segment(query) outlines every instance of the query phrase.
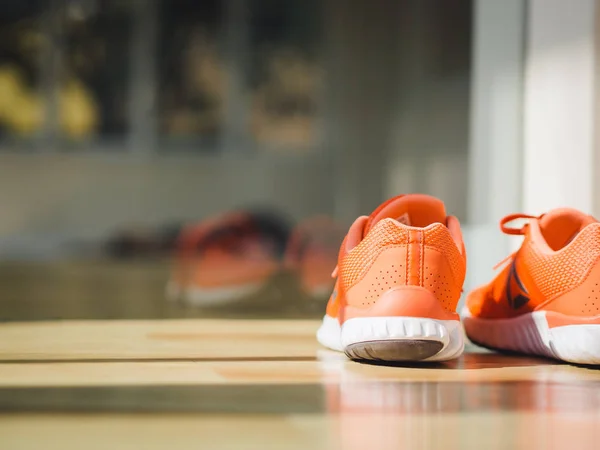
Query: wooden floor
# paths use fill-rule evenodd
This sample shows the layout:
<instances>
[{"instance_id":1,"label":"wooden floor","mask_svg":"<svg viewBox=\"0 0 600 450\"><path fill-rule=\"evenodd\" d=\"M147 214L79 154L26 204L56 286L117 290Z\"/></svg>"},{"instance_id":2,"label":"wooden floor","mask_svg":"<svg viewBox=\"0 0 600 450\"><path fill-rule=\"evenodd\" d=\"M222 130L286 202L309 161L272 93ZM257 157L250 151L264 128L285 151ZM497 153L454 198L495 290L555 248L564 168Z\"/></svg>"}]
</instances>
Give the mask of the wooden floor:
<instances>
[{"instance_id":1,"label":"wooden floor","mask_svg":"<svg viewBox=\"0 0 600 450\"><path fill-rule=\"evenodd\" d=\"M540 359L501 355L470 347L460 360L447 364L411 366L379 366L350 362L342 355L319 348L314 338L319 320L286 318L246 319L191 318L147 319L145 312L125 320L90 320L91 313L69 314L69 320L49 320L36 314L33 303L31 309L20 309L15 318L4 308L5 322L0 325L0 449L153 449L157 448L224 449L535 449L600 449L600 371ZM51 312L53 304L57 317L68 313L58 297L41 310Z\"/></svg>"}]
</instances>

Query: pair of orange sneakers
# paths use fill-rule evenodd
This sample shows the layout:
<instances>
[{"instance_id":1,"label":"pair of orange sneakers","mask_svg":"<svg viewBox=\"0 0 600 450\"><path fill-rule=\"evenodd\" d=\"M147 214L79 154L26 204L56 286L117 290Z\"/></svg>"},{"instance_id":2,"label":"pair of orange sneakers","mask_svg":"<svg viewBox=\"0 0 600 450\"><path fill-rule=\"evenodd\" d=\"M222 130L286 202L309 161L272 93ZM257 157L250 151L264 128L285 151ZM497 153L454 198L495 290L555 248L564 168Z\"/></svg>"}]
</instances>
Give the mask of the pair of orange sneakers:
<instances>
[{"instance_id":1,"label":"pair of orange sneakers","mask_svg":"<svg viewBox=\"0 0 600 450\"><path fill-rule=\"evenodd\" d=\"M352 225L341 246L335 271L336 282L317 336L320 343L331 349L345 352L352 359L388 361L445 361L460 357L464 348L464 334L460 316L456 310L461 296L466 270L466 254L458 219L447 215L443 202L431 196L412 194L395 197L382 204L369 216L359 217ZM461 316L467 336L474 343L492 349L544 356L580 364L600 364L600 221L575 209L554 209L538 217L517 214L505 217L501 222L502 232L525 236L521 248L499 264L504 267L490 283L468 294ZM508 228L508 224L517 219L528 219L522 228Z\"/></svg>"}]
</instances>

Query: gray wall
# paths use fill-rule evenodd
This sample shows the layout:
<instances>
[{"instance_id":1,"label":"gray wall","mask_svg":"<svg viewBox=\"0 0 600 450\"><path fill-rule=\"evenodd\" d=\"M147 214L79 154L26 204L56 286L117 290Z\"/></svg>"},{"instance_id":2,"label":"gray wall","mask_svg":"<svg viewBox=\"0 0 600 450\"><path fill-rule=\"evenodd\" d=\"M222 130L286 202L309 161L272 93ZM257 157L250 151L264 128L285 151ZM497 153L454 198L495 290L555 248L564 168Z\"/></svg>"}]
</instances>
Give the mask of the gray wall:
<instances>
[{"instance_id":1,"label":"gray wall","mask_svg":"<svg viewBox=\"0 0 600 450\"><path fill-rule=\"evenodd\" d=\"M332 211L331 181L329 175L329 166L324 159L315 157L271 157L261 155L255 158L169 158L142 160L130 160L97 155L6 155L0 155L0 238L18 235L70 235L76 237L96 237L123 223L157 224L178 218L197 218L224 209L248 205L272 205L296 217Z\"/></svg>"}]
</instances>

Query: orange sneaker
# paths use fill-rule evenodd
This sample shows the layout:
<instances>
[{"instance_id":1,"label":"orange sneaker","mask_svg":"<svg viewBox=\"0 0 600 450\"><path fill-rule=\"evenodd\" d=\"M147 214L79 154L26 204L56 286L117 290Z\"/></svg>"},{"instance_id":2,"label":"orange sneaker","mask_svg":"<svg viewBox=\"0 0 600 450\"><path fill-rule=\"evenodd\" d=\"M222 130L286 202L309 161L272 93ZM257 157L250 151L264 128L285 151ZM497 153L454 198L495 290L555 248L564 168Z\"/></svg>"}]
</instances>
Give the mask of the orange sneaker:
<instances>
[{"instance_id":1,"label":"orange sneaker","mask_svg":"<svg viewBox=\"0 0 600 450\"><path fill-rule=\"evenodd\" d=\"M456 307L461 294L466 268L466 258L459 222L455 217L447 216L444 205L440 200L426 195L412 194L393 198L382 204L368 217L359 217L352 225L340 249L337 267L333 274L337 279L317 338L321 344L332 349L345 352L350 358L389 361L442 361L456 358L461 355L464 346L463 333Z\"/></svg>"},{"instance_id":2,"label":"orange sneaker","mask_svg":"<svg viewBox=\"0 0 600 450\"><path fill-rule=\"evenodd\" d=\"M475 290L468 295L463 313L465 330L468 336L474 343L491 348L545 356L576 363L591 364L600 364L600 223L592 217L576 210L564 208L553 210L539 217L516 214L505 217L500 223L503 233L525 236L520 249L502 262L505 266L491 283ZM505 225L516 219L530 219L522 228L510 228Z\"/></svg>"},{"instance_id":3,"label":"orange sneaker","mask_svg":"<svg viewBox=\"0 0 600 450\"><path fill-rule=\"evenodd\" d=\"M235 212L221 215L184 229L180 236L177 255L170 281L167 286L167 296L172 299L181 299L185 302L197 306L217 306L240 300L255 293L268 282L279 269L285 250L289 232L286 225L277 218L267 214L243 212Z\"/></svg>"}]
</instances>

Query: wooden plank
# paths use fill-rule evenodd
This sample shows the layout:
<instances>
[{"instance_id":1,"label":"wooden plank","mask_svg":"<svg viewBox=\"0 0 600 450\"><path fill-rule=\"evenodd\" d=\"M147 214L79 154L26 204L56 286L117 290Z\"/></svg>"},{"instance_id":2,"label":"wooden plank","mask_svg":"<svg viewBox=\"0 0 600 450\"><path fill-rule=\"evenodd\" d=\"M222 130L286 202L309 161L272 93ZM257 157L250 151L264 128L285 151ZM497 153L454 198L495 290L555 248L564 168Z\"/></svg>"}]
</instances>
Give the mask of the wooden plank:
<instances>
[{"instance_id":1,"label":"wooden plank","mask_svg":"<svg viewBox=\"0 0 600 450\"><path fill-rule=\"evenodd\" d=\"M170 448L185 449L209 449L213 450L228 449L312 449L317 450L329 448L328 421L321 415L274 416L202 415L179 414L161 415L85 415L28 415L0 416L0 433L3 449L86 449L90 450L112 448L121 450L138 449L150 450Z\"/></svg>"},{"instance_id":2,"label":"wooden plank","mask_svg":"<svg viewBox=\"0 0 600 450\"><path fill-rule=\"evenodd\" d=\"M459 364L429 367L395 367L358 364L347 360L344 355L319 352L316 358L297 360L281 359L267 360L169 361L135 362L131 361L93 362L0 363L0 387L85 386L201 385L282 384L370 382L457 382L536 381L565 383L572 382L600 381L600 372L533 359L504 357L500 355L475 353L465 355Z\"/></svg>"},{"instance_id":3,"label":"wooden plank","mask_svg":"<svg viewBox=\"0 0 600 450\"><path fill-rule=\"evenodd\" d=\"M63 450L72 449L97 449L116 448L120 450L139 449L151 450L168 448L187 449L209 448L213 450L230 449L260 449L318 450L325 449L358 450L373 448L385 450L408 449L452 450L565 448L596 449L600 435L597 430L598 414L581 413L565 415L555 412L508 411L496 413L417 414L400 416L392 413L307 414L250 416L244 415L192 415L188 414L148 415L42 415L36 414L0 416L0 432L3 448Z\"/></svg>"},{"instance_id":4,"label":"wooden plank","mask_svg":"<svg viewBox=\"0 0 600 450\"><path fill-rule=\"evenodd\" d=\"M0 325L0 361L102 360L182 360L286 357L290 358L313 357L318 347L315 336L319 321L223 320L162 320L158 321L88 321L7 323Z\"/></svg>"}]
</instances>

